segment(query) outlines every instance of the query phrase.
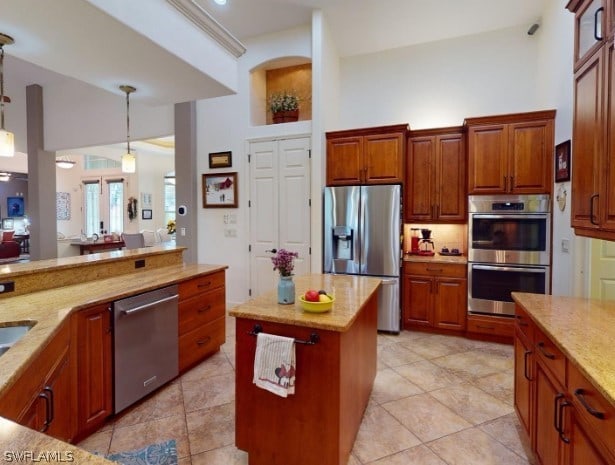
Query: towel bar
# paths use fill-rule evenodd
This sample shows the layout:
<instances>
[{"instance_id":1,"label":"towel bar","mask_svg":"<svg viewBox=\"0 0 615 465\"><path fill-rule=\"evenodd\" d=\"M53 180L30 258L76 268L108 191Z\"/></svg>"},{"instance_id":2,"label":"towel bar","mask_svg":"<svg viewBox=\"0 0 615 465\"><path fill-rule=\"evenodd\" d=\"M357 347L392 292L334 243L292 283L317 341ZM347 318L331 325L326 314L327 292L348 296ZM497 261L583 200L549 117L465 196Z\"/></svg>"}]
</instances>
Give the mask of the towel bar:
<instances>
[{"instance_id":1,"label":"towel bar","mask_svg":"<svg viewBox=\"0 0 615 465\"><path fill-rule=\"evenodd\" d=\"M295 343L310 345L314 345L320 341L320 336L316 333L312 332L310 336L309 340L307 340L295 339ZM263 331L262 326L259 324L255 324L252 330L253 331L248 332L248 334L255 336L259 333Z\"/></svg>"}]
</instances>

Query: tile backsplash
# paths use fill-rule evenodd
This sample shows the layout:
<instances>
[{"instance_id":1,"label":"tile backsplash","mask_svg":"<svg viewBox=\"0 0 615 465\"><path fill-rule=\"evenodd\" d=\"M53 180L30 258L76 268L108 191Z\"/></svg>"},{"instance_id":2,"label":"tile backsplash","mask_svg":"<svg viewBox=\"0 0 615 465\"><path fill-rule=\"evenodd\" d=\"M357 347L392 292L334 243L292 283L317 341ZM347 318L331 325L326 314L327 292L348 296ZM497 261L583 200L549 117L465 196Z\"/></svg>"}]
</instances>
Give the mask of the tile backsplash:
<instances>
[{"instance_id":1,"label":"tile backsplash","mask_svg":"<svg viewBox=\"0 0 615 465\"><path fill-rule=\"evenodd\" d=\"M465 256L467 253L467 225L463 224L404 224L404 243L403 248L404 252L410 252L410 246L411 228L417 228L422 229L426 228L432 230L431 237L434 244L434 248L436 253L446 246L450 250L457 247ZM419 230L419 237L421 235Z\"/></svg>"}]
</instances>

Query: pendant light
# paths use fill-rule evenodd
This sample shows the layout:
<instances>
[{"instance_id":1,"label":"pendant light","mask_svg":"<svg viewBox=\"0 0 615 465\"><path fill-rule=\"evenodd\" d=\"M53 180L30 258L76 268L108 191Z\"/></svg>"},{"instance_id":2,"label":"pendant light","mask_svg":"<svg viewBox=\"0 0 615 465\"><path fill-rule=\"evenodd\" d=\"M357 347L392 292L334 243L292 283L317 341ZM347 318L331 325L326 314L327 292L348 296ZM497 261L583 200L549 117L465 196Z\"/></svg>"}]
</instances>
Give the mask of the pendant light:
<instances>
[{"instance_id":1,"label":"pendant light","mask_svg":"<svg viewBox=\"0 0 615 465\"><path fill-rule=\"evenodd\" d=\"M126 93L126 116L127 138L127 152L123 155L121 159L122 167L122 172L127 173L135 173L136 169L136 159L130 148L130 131L129 108L129 94L137 90L135 87L128 85L121 85L119 89Z\"/></svg>"},{"instance_id":2,"label":"pendant light","mask_svg":"<svg viewBox=\"0 0 615 465\"><path fill-rule=\"evenodd\" d=\"M4 45L9 45L14 43L14 39L6 34L0 33L0 156L5 157L13 157L15 152L14 145L14 134L5 130L4 123L4 105L5 101L4 90L4 74L3 70L4 56Z\"/></svg>"}]
</instances>

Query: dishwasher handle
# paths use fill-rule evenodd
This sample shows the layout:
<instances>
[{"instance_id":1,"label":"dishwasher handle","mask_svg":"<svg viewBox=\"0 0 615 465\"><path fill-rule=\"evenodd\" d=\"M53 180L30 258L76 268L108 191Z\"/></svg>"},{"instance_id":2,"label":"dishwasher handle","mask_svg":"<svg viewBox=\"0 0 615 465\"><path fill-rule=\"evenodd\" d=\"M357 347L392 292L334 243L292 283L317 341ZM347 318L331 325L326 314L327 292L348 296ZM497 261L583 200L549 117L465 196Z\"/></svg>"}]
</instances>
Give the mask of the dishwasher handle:
<instances>
[{"instance_id":1,"label":"dishwasher handle","mask_svg":"<svg viewBox=\"0 0 615 465\"><path fill-rule=\"evenodd\" d=\"M135 307L128 310L122 310L120 313L127 316L136 313L147 310L150 308L163 303L171 301L178 298L178 294L171 296L152 302Z\"/></svg>"}]
</instances>

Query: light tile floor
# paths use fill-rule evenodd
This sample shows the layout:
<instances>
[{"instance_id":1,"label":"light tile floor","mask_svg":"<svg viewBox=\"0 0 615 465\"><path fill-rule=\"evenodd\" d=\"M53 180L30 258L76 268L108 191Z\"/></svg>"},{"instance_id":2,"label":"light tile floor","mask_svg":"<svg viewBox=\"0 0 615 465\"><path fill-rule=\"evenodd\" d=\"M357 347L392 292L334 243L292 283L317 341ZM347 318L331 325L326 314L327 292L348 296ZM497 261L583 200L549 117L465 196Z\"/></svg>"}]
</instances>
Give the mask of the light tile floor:
<instances>
[{"instance_id":1,"label":"light tile floor","mask_svg":"<svg viewBox=\"0 0 615 465\"><path fill-rule=\"evenodd\" d=\"M475 341L457 337L405 331L398 336L378 335L378 371L370 401L365 413L348 465L368 464L373 465L511 465L534 464L513 409L513 346ZM234 448L234 319L227 318L227 342L219 352L190 371L112 420L100 430L79 444L82 448L104 454L135 449L167 439L176 439L180 465L247 465L247 454Z\"/></svg>"}]
</instances>

